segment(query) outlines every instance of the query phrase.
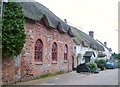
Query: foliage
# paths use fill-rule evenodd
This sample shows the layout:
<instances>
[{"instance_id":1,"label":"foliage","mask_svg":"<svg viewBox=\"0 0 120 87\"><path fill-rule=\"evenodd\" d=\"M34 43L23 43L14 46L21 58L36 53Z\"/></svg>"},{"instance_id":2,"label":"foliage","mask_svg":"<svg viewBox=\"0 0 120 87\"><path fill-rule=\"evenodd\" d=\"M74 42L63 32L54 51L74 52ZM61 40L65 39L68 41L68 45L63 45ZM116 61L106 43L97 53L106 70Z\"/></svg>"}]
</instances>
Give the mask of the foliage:
<instances>
[{"instance_id":1,"label":"foliage","mask_svg":"<svg viewBox=\"0 0 120 87\"><path fill-rule=\"evenodd\" d=\"M64 72L63 71L59 71L55 73L45 73L34 78L34 80L44 78L46 78L59 75L64 74Z\"/></svg>"},{"instance_id":2,"label":"foliage","mask_svg":"<svg viewBox=\"0 0 120 87\"><path fill-rule=\"evenodd\" d=\"M119 59L120 61L120 53L118 54L114 54L116 53L112 54L112 55L115 59Z\"/></svg>"},{"instance_id":3,"label":"foliage","mask_svg":"<svg viewBox=\"0 0 120 87\"><path fill-rule=\"evenodd\" d=\"M64 74L64 72L62 71L58 71L60 72L52 73L48 73L40 75L40 78L44 78L54 76Z\"/></svg>"},{"instance_id":4,"label":"foliage","mask_svg":"<svg viewBox=\"0 0 120 87\"><path fill-rule=\"evenodd\" d=\"M95 62L97 65L102 64L105 66L106 66L106 60L102 59L98 60L96 58Z\"/></svg>"},{"instance_id":5,"label":"foliage","mask_svg":"<svg viewBox=\"0 0 120 87\"><path fill-rule=\"evenodd\" d=\"M22 8L20 5L20 3L16 2L7 2L9 3L5 3L3 9L3 16L2 20L3 24L2 29L2 50L3 56L16 56L20 54L22 49L24 45L25 39L24 26L24 22L25 22L23 13Z\"/></svg>"},{"instance_id":6,"label":"foliage","mask_svg":"<svg viewBox=\"0 0 120 87\"><path fill-rule=\"evenodd\" d=\"M93 72L98 69L97 64L93 62L88 62L87 65L90 69L91 72Z\"/></svg>"},{"instance_id":7,"label":"foliage","mask_svg":"<svg viewBox=\"0 0 120 87\"><path fill-rule=\"evenodd\" d=\"M43 74L39 77L41 78L44 78L53 76L53 74L49 73L45 74Z\"/></svg>"},{"instance_id":8,"label":"foliage","mask_svg":"<svg viewBox=\"0 0 120 87\"><path fill-rule=\"evenodd\" d=\"M64 73L63 71L60 71L55 73L56 75L60 75Z\"/></svg>"}]
</instances>

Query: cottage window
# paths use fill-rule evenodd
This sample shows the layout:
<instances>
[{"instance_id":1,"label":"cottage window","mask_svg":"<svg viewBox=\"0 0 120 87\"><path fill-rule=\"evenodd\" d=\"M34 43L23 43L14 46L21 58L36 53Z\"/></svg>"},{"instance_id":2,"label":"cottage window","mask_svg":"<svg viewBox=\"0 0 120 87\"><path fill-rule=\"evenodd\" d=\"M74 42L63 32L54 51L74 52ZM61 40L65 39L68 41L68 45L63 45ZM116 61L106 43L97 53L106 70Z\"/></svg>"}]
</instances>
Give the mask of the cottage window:
<instances>
[{"instance_id":1,"label":"cottage window","mask_svg":"<svg viewBox=\"0 0 120 87\"><path fill-rule=\"evenodd\" d=\"M52 46L52 61L57 61L57 44L54 42Z\"/></svg>"},{"instance_id":2,"label":"cottage window","mask_svg":"<svg viewBox=\"0 0 120 87\"><path fill-rule=\"evenodd\" d=\"M68 56L68 48L67 44L65 44L64 55L64 60L67 60Z\"/></svg>"},{"instance_id":3,"label":"cottage window","mask_svg":"<svg viewBox=\"0 0 120 87\"><path fill-rule=\"evenodd\" d=\"M43 45L41 40L37 40L35 44L35 62L42 62L42 57L43 49Z\"/></svg>"}]
</instances>

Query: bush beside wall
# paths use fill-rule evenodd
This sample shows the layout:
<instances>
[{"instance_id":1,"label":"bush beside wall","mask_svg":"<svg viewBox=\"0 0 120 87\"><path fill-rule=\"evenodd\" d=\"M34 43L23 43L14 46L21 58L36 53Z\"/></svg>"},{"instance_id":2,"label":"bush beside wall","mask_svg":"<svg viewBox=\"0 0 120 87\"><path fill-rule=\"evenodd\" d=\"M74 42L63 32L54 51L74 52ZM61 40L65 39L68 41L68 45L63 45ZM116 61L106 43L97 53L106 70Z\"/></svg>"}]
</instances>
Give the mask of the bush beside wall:
<instances>
[{"instance_id":1,"label":"bush beside wall","mask_svg":"<svg viewBox=\"0 0 120 87\"><path fill-rule=\"evenodd\" d=\"M87 65L89 67L91 72L95 72L98 68L96 63L92 62L88 62Z\"/></svg>"}]
</instances>

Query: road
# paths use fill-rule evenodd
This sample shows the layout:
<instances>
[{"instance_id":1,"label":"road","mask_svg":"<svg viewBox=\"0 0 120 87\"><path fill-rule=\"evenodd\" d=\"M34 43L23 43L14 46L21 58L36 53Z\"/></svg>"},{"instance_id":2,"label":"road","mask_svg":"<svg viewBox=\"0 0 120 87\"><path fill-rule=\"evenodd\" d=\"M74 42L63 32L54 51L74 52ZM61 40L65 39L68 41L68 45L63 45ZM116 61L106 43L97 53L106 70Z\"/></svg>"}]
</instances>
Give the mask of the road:
<instances>
[{"instance_id":1,"label":"road","mask_svg":"<svg viewBox=\"0 0 120 87\"><path fill-rule=\"evenodd\" d=\"M68 73L67 73L60 75L47 78L43 79L34 80L26 82L22 82L15 84L18 85L118 85L118 69L110 69L108 70L100 71L100 73L98 74L90 74L76 73L75 71Z\"/></svg>"}]
</instances>

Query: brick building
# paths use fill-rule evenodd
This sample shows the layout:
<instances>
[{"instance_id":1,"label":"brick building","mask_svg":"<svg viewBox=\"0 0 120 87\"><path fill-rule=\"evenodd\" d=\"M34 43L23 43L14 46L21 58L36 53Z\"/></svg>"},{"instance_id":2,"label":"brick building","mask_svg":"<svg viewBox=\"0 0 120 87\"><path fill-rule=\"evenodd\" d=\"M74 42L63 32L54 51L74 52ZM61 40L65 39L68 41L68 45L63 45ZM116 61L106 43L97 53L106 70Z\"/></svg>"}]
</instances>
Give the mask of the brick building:
<instances>
[{"instance_id":1,"label":"brick building","mask_svg":"<svg viewBox=\"0 0 120 87\"><path fill-rule=\"evenodd\" d=\"M47 8L40 4L36 2L21 2L21 5L23 9L25 17L25 26L24 26L26 37L26 41L20 55L14 58L8 58L8 59L3 61L2 72L2 78L3 82L14 82L19 79L22 79L27 77L40 75L44 73L54 73L59 71L63 71L67 72L72 70L72 58L73 52L72 47L73 39L72 41L73 34L72 34L70 26L69 26L55 15Z\"/></svg>"}]
</instances>

